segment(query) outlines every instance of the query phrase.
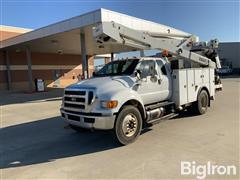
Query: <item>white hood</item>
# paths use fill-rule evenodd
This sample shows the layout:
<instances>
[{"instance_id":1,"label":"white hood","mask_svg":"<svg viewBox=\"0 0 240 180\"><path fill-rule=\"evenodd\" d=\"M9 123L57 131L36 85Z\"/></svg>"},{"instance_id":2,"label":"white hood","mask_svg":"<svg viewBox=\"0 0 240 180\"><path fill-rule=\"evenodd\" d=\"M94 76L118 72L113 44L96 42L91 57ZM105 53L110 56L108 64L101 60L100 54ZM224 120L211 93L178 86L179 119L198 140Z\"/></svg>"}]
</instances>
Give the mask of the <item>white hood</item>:
<instances>
[{"instance_id":1,"label":"white hood","mask_svg":"<svg viewBox=\"0 0 240 180\"><path fill-rule=\"evenodd\" d=\"M96 77L81 81L72 85L68 86L67 89L69 88L74 89L95 89L97 93L97 94L101 93L105 93L104 94L116 91L116 92L122 89L123 90L131 88L134 84L136 80L133 77L129 76L109 76L107 77Z\"/></svg>"}]
</instances>

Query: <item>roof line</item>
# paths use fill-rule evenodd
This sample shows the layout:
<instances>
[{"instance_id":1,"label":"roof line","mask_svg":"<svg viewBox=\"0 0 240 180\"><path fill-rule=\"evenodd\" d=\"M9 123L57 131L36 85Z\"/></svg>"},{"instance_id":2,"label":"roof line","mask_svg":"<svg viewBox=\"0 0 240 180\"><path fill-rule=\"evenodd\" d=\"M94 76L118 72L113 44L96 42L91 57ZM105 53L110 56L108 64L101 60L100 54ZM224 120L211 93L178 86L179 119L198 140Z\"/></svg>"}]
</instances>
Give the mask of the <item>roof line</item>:
<instances>
[{"instance_id":1,"label":"roof line","mask_svg":"<svg viewBox=\"0 0 240 180\"><path fill-rule=\"evenodd\" d=\"M93 11L87 12L83 14L69 18L64 20L53 23L46 26L44 26L40 28L34 29L34 31L35 31L49 27L54 25L69 21L70 20L81 17L82 16L84 16L88 14L91 14L98 11L102 9L103 8L98 9Z\"/></svg>"},{"instance_id":2,"label":"roof line","mask_svg":"<svg viewBox=\"0 0 240 180\"><path fill-rule=\"evenodd\" d=\"M43 29L49 28L50 27L55 26L62 23L69 21L71 21L75 19L79 18L83 16L87 16L86 15L94 13L100 11L100 13L103 9L104 8L99 8L99 9L92 11L76 16L75 16L71 18L66 19L61 21L56 22L40 28L35 29L31 31L29 31L23 34L21 34L17 36L6 39L2 41L1 40L0 49L5 47L2 47L4 43L5 43L14 39L18 38L22 36L25 36L31 33L36 33L34 32L41 31ZM8 47L7 45L6 47Z\"/></svg>"},{"instance_id":3,"label":"roof line","mask_svg":"<svg viewBox=\"0 0 240 180\"><path fill-rule=\"evenodd\" d=\"M111 13L126 17L133 19L140 22L141 25L141 21L144 22L151 24L155 26L160 26L160 29L164 29L165 32L168 28L181 34L190 34L188 33L187 33L169 26L168 26L147 20L124 14L106 9L102 8L99 9L95 10L67 19L39 28L11 38L1 41L0 45L0 49L15 45L17 44L24 43L37 39L49 36L55 34L61 33L72 30L80 28L90 25L92 23L98 23L105 20L107 20L110 18L105 14Z\"/></svg>"}]
</instances>

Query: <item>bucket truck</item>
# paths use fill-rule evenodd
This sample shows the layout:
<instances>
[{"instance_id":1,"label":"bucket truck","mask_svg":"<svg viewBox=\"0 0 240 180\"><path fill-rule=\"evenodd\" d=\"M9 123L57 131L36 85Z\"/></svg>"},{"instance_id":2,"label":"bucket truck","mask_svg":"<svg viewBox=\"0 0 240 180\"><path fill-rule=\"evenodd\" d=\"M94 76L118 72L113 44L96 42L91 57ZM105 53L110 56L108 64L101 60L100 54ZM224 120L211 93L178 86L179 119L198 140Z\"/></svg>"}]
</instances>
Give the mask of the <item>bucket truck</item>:
<instances>
[{"instance_id":1,"label":"bucket truck","mask_svg":"<svg viewBox=\"0 0 240 180\"><path fill-rule=\"evenodd\" d=\"M187 110L191 110L200 115L206 113L212 101L215 97L215 92L222 89L222 85L216 70L221 67L217 53L218 41L215 39L208 42L199 42L197 37L193 35L186 36L186 35L171 33L170 29L162 32L156 33L137 30L114 22L103 22L93 28L93 37L98 45L102 48L106 45L116 45L132 47L138 49L156 49L162 51L163 58L153 57L146 57L118 60L108 63L91 78L69 86L65 90L61 110L61 114L64 119L73 129L78 130L83 128L109 130L113 130L116 138L121 144L125 145L135 141L144 127L154 124L162 120L175 117L180 111Z\"/></svg>"}]
</instances>

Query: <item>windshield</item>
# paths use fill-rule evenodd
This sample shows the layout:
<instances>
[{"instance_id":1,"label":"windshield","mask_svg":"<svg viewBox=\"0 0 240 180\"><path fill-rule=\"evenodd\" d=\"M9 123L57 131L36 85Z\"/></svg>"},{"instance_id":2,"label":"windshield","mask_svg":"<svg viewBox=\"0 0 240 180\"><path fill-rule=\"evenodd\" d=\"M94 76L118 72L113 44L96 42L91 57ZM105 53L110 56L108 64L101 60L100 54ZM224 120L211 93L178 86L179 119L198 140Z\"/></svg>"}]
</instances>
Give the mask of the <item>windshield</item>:
<instances>
[{"instance_id":1,"label":"windshield","mask_svg":"<svg viewBox=\"0 0 240 180\"><path fill-rule=\"evenodd\" d=\"M105 66L96 73L95 72L95 76L106 76L123 75L130 75L134 73L135 68L139 61L138 59L127 59L129 60L124 60L114 61L105 65Z\"/></svg>"}]
</instances>

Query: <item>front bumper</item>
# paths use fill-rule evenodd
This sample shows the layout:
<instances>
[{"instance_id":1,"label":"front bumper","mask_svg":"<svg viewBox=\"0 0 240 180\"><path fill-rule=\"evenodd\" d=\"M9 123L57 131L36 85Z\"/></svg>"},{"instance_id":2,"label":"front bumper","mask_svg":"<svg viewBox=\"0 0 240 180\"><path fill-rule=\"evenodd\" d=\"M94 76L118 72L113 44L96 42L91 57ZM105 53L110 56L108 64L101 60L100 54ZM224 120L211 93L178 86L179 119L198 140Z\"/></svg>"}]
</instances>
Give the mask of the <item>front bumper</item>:
<instances>
[{"instance_id":1,"label":"front bumper","mask_svg":"<svg viewBox=\"0 0 240 180\"><path fill-rule=\"evenodd\" d=\"M98 113L88 113L80 114L76 112L70 112L62 108L60 109L62 118L68 123L79 127L91 129L91 128L96 129L100 129L104 130L113 129L114 127L115 115L102 115Z\"/></svg>"}]
</instances>

